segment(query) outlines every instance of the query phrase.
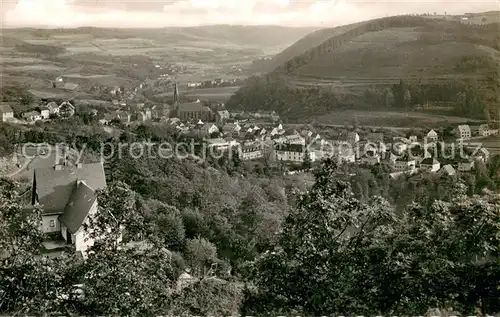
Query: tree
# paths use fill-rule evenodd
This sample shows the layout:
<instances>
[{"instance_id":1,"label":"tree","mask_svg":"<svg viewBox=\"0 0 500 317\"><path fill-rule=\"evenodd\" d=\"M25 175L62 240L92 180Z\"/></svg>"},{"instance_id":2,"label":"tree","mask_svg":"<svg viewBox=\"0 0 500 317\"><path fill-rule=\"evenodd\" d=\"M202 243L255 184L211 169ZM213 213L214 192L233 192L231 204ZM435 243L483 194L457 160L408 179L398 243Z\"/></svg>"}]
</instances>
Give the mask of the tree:
<instances>
[{"instance_id":1,"label":"tree","mask_svg":"<svg viewBox=\"0 0 500 317\"><path fill-rule=\"evenodd\" d=\"M209 268L217 259L217 249L212 243L207 240L203 238L194 238L196 239L191 239L186 242L186 248L185 257L189 266L198 274L202 275L205 273L205 269Z\"/></svg>"},{"instance_id":2,"label":"tree","mask_svg":"<svg viewBox=\"0 0 500 317\"><path fill-rule=\"evenodd\" d=\"M307 149L306 149L304 153L304 156L302 164L302 168L307 170L311 168L312 164L312 160L311 159L310 154Z\"/></svg>"},{"instance_id":3,"label":"tree","mask_svg":"<svg viewBox=\"0 0 500 317\"><path fill-rule=\"evenodd\" d=\"M257 289L248 293L243 310L244 314L300 314L305 316L338 314L345 315L358 313L399 314L424 313L431 307L443 308L454 307L468 313L479 307L484 315L498 312L500 308L498 283L500 279L499 246L500 225L498 221L500 205L493 196L468 198L465 194L465 185L458 184L452 196L453 202L436 201L429 206L412 205L402 212L395 212L385 200L375 197L366 205L355 199L348 185L335 179L337 166L329 159L316 175L316 181L311 190L300 196L296 207L288 216L276 244L253 264L254 271L250 276Z\"/></svg>"}]
</instances>

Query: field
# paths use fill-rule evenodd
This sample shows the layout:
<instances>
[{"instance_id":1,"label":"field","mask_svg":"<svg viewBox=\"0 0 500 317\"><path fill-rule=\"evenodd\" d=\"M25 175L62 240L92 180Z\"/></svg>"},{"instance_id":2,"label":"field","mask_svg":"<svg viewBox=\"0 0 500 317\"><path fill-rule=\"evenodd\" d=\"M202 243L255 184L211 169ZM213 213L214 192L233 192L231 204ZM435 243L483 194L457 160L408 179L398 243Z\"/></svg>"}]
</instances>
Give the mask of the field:
<instances>
[{"instance_id":1,"label":"field","mask_svg":"<svg viewBox=\"0 0 500 317\"><path fill-rule=\"evenodd\" d=\"M58 76L64 76L68 81L76 83L85 88L95 85L116 86L123 85L133 87L147 78L153 78L166 73L181 81L213 79L219 77L236 77L230 71L235 68L242 68L253 60L271 53L291 44L301 37L311 32L313 28L258 27L224 26L203 27L150 29L109 29L87 28L47 30L37 29L4 29L0 37L1 47L0 54L2 83L6 85L21 83L28 85L36 93L41 96L47 95L45 89L51 87L51 81ZM169 68L170 64L181 66L182 70Z\"/></svg>"},{"instance_id":2,"label":"field","mask_svg":"<svg viewBox=\"0 0 500 317\"><path fill-rule=\"evenodd\" d=\"M436 115L419 112L376 111L347 110L343 111L335 111L326 115L313 118L316 123L330 125L352 125L356 120L358 125L362 126L381 127L429 128L434 128L441 125L456 125L470 122L480 122L477 120L466 118L451 116Z\"/></svg>"}]
</instances>

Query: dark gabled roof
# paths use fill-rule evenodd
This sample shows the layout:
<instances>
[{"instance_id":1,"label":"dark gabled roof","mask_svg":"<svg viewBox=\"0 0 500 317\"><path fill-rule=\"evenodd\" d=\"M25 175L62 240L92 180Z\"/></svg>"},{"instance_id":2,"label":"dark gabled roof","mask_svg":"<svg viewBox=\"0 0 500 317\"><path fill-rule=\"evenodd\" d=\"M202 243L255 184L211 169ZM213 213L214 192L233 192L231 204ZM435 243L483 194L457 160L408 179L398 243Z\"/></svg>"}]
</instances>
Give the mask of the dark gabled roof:
<instances>
[{"instance_id":1,"label":"dark gabled roof","mask_svg":"<svg viewBox=\"0 0 500 317\"><path fill-rule=\"evenodd\" d=\"M179 104L178 108L180 112L205 111L206 111L205 106L200 102L193 102L191 103L187 103Z\"/></svg>"},{"instance_id":2,"label":"dark gabled roof","mask_svg":"<svg viewBox=\"0 0 500 317\"><path fill-rule=\"evenodd\" d=\"M106 188L106 183L104 169L102 163L93 163L89 164L84 164L79 168L72 166L63 166L61 170L56 170L52 167L46 168L35 169L34 174L36 182L36 188L39 202L43 207L45 214L54 213L62 213L66 205L70 198L78 180L83 180L91 188L95 190Z\"/></svg>"},{"instance_id":3,"label":"dark gabled roof","mask_svg":"<svg viewBox=\"0 0 500 317\"><path fill-rule=\"evenodd\" d=\"M72 234L76 233L83 223L96 199L95 191L91 188L84 182L78 182L74 187L73 191L67 204L65 208L62 216L60 216L60 220L68 229Z\"/></svg>"},{"instance_id":4,"label":"dark gabled roof","mask_svg":"<svg viewBox=\"0 0 500 317\"><path fill-rule=\"evenodd\" d=\"M441 163L434 158L429 157L427 158L426 158L419 163L422 165L433 165Z\"/></svg>"}]
</instances>

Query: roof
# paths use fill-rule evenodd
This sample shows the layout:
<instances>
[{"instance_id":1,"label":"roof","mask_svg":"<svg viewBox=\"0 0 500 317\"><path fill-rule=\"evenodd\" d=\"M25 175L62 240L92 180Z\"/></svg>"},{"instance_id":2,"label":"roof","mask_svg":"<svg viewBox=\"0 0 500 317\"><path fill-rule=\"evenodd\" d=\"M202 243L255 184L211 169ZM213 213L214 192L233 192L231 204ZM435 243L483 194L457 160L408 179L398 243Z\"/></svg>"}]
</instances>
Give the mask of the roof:
<instances>
[{"instance_id":1,"label":"roof","mask_svg":"<svg viewBox=\"0 0 500 317\"><path fill-rule=\"evenodd\" d=\"M437 136L437 132L432 129L427 133L427 136Z\"/></svg>"},{"instance_id":2,"label":"roof","mask_svg":"<svg viewBox=\"0 0 500 317\"><path fill-rule=\"evenodd\" d=\"M276 150L278 151L297 152L301 152L299 153L305 152L306 149L305 149L303 145L297 144L279 144L276 146Z\"/></svg>"},{"instance_id":3,"label":"roof","mask_svg":"<svg viewBox=\"0 0 500 317\"><path fill-rule=\"evenodd\" d=\"M443 171L447 173L449 175L454 175L456 173L454 168L449 164L446 165L442 167Z\"/></svg>"},{"instance_id":4,"label":"roof","mask_svg":"<svg viewBox=\"0 0 500 317\"><path fill-rule=\"evenodd\" d=\"M93 189L89 187L86 183L82 181L75 184L73 191L67 204L64 210L64 214L60 217L60 221L67 227L70 232L74 234L80 227L86 218L93 204L96 202L97 198Z\"/></svg>"},{"instance_id":5,"label":"roof","mask_svg":"<svg viewBox=\"0 0 500 317\"><path fill-rule=\"evenodd\" d=\"M23 117L40 116L41 115L40 112L36 111L29 111L31 112L27 112L23 114Z\"/></svg>"},{"instance_id":6,"label":"roof","mask_svg":"<svg viewBox=\"0 0 500 317\"><path fill-rule=\"evenodd\" d=\"M13 111L10 105L6 103L1 103L0 106L0 113L8 113L13 112Z\"/></svg>"},{"instance_id":7,"label":"roof","mask_svg":"<svg viewBox=\"0 0 500 317\"><path fill-rule=\"evenodd\" d=\"M470 126L468 125L460 125L459 124L458 129L460 132L465 131L463 132L467 131L470 131Z\"/></svg>"},{"instance_id":8,"label":"roof","mask_svg":"<svg viewBox=\"0 0 500 317\"><path fill-rule=\"evenodd\" d=\"M194 111L204 111L206 107L201 103L199 102L193 102L191 103L184 103L179 105L178 108L180 112L184 112L189 111L189 112Z\"/></svg>"},{"instance_id":9,"label":"roof","mask_svg":"<svg viewBox=\"0 0 500 317\"><path fill-rule=\"evenodd\" d=\"M441 163L434 158L427 157L429 158L426 158L420 162L421 166L422 164L425 165L434 165L439 164Z\"/></svg>"},{"instance_id":10,"label":"roof","mask_svg":"<svg viewBox=\"0 0 500 317\"><path fill-rule=\"evenodd\" d=\"M71 196L77 180L83 180L91 188L95 190L106 188L106 183L103 165L102 163L92 163L90 164L84 164L79 168L72 166L65 166L60 170L55 170L54 167L34 169L34 175L39 204L43 205L44 213L62 213Z\"/></svg>"}]
</instances>

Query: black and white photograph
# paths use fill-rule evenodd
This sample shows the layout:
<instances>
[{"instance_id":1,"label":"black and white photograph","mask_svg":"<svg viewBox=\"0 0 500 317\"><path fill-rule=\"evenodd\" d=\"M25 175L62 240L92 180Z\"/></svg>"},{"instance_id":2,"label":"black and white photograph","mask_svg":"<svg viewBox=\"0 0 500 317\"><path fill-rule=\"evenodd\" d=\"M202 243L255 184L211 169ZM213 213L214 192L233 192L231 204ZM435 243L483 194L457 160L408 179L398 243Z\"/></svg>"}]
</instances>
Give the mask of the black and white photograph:
<instances>
[{"instance_id":1,"label":"black and white photograph","mask_svg":"<svg viewBox=\"0 0 500 317\"><path fill-rule=\"evenodd\" d=\"M0 316L264 317L500 317L500 1L491 0L0 0Z\"/></svg>"}]
</instances>

